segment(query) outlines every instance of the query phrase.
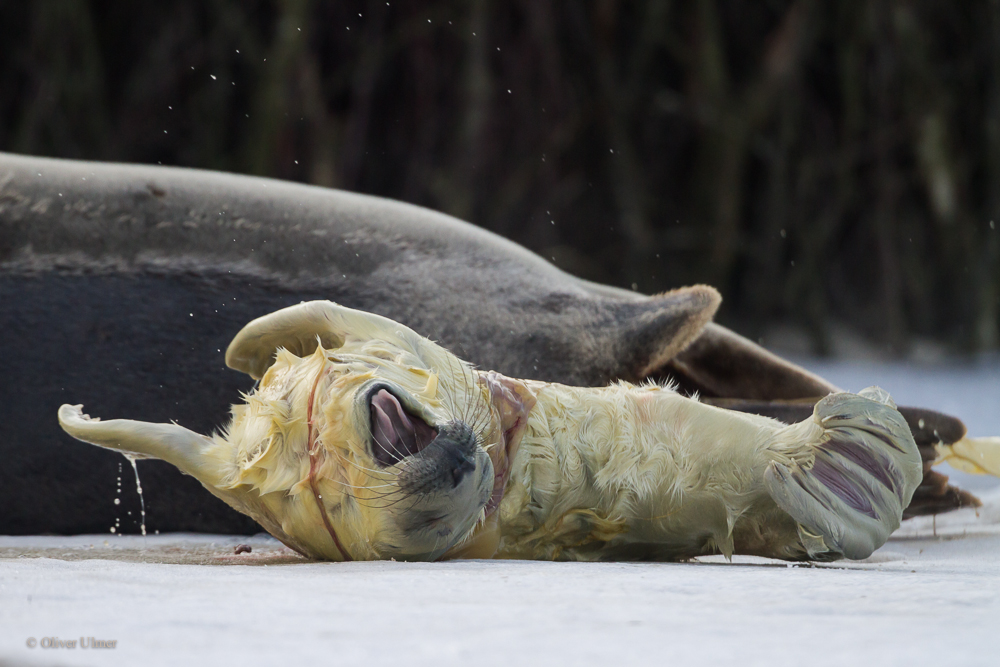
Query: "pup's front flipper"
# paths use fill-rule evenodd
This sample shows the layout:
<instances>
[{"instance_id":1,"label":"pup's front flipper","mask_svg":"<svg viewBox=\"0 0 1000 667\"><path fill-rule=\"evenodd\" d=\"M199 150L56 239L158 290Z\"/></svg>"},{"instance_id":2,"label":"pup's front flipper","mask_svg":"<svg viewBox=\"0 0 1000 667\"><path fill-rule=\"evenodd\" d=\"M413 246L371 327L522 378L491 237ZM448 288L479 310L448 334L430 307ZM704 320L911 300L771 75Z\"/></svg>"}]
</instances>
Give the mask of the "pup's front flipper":
<instances>
[{"instance_id":1,"label":"pup's front flipper","mask_svg":"<svg viewBox=\"0 0 1000 667\"><path fill-rule=\"evenodd\" d=\"M812 443L813 463L771 463L765 474L765 485L773 500L797 522L798 534L808 558L813 560L864 559L882 545L900 524L902 515L922 477L921 458L909 428L885 391L870 387L858 395L842 393L830 395L816 404L811 422L788 427L786 435L802 434L807 427L819 439Z\"/></svg>"},{"instance_id":2,"label":"pup's front flipper","mask_svg":"<svg viewBox=\"0 0 1000 667\"><path fill-rule=\"evenodd\" d=\"M216 458L208 455L213 447L212 439L196 433L175 424L157 424L121 419L101 421L83 413L81 405L62 405L58 413L59 425L70 435L79 440L118 451L134 458L157 458L167 461L186 473L192 475L211 488L219 483L219 473Z\"/></svg>"}]
</instances>

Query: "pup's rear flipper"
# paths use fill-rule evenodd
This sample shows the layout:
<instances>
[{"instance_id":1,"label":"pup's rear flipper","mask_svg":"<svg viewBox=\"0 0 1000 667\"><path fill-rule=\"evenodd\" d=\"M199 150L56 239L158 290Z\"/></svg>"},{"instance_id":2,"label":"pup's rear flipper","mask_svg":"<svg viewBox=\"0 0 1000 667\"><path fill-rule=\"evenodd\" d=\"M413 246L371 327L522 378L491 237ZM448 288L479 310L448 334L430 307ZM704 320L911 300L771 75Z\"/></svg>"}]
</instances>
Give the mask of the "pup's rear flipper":
<instances>
[{"instance_id":1,"label":"pup's rear flipper","mask_svg":"<svg viewBox=\"0 0 1000 667\"><path fill-rule=\"evenodd\" d=\"M870 387L857 395L843 393L830 395L816 404L812 419L823 431L813 447L815 457L812 465L784 465L773 462L765 474L765 484L774 501L797 522L799 536L808 558L813 560L864 559L885 542L891 533L899 527L902 515L922 477L921 458L909 428L885 391Z\"/></svg>"}]
</instances>

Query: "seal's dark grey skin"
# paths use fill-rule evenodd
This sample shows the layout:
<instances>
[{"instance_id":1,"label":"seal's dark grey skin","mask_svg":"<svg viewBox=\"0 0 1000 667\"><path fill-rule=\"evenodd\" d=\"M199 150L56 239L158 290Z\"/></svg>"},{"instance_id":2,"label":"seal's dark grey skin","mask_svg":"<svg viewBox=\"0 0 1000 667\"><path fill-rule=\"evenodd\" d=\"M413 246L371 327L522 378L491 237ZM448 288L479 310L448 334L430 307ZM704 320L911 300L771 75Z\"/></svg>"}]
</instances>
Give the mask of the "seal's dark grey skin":
<instances>
[{"instance_id":1,"label":"seal's dark grey skin","mask_svg":"<svg viewBox=\"0 0 1000 667\"><path fill-rule=\"evenodd\" d=\"M683 389L711 397L771 400L823 395L834 387L717 325L708 324L695 342L677 354L684 329L705 324L687 316L714 309L699 290L649 297L576 279L515 244L443 214L385 199L266 179L183 169L68 161L0 154L0 324L5 384L0 411L0 533L104 532L118 521L122 530L133 531L139 520L139 507L127 462L108 452L77 447L59 429L53 416L60 403L79 399L96 413L157 422L172 420L201 433L221 424L238 391L248 389L244 376L224 368L223 352L234 334L251 319L303 300L327 299L392 318L435 340L473 363L511 376L597 387L615 379L673 378ZM214 500L194 481L157 462L140 463L149 529L254 532L253 523ZM118 476L122 479L121 505L115 503Z\"/></svg>"}]
</instances>

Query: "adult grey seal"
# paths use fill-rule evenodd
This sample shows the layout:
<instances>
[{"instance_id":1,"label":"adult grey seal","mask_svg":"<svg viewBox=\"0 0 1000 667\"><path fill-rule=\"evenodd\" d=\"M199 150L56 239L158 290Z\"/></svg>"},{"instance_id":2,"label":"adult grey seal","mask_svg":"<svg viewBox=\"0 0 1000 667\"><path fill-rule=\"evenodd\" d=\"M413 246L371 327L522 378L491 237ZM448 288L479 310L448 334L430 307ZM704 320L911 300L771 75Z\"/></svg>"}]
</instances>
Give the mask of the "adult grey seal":
<instances>
[{"instance_id":1,"label":"adult grey seal","mask_svg":"<svg viewBox=\"0 0 1000 667\"><path fill-rule=\"evenodd\" d=\"M0 500L7 509L0 516L0 533L68 533L105 531L118 520L139 524L139 500L127 493L114 505L115 480L122 477L121 459L103 451L74 447L51 420L52 410L72 397L101 414L126 414L148 422L176 421L200 433L214 428L235 392L252 388L244 376L221 370L226 343L249 320L304 300L329 299L399 321L475 364L510 376L582 386L603 386L614 380L671 379L683 391L736 402L729 407L754 411L779 410L791 422L836 387L710 321L712 291L687 289L652 297L578 280L515 244L443 214L386 199L266 179L184 169L57 160L0 154L0 328L4 331L5 369L18 385L0 404ZM253 531L256 526L239 515L208 501L203 488L166 465L142 464L148 525L162 530ZM904 409L925 458L926 474L910 511L937 511L976 501L929 469L938 436L951 443L965 434L961 422L930 412L918 419Z\"/></svg>"}]
</instances>

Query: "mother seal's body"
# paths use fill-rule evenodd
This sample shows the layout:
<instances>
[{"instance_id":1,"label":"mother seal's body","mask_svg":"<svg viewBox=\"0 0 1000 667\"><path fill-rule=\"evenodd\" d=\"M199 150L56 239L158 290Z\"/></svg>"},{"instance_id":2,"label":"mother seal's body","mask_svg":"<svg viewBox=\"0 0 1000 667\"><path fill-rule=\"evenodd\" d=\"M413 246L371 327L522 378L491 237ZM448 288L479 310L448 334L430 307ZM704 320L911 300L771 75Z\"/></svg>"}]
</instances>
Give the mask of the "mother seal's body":
<instances>
[{"instance_id":1,"label":"mother seal's body","mask_svg":"<svg viewBox=\"0 0 1000 667\"><path fill-rule=\"evenodd\" d=\"M4 331L5 371L14 384L0 403L0 504L0 533L79 532L105 531L118 520L139 520L138 500L127 492L115 506L110 490L122 474L119 456L72 446L51 420L52 409L69 399L82 400L100 414L127 414L149 422L177 421L197 431L210 431L236 391L251 388L244 376L219 371L226 343L249 320L303 300L328 299L400 321L475 364L511 376L583 386L603 386L614 380L674 379L682 389L797 422L813 407L773 402L823 396L837 388L705 319L705 291L687 290L649 297L576 279L515 244L443 214L385 199L272 180L183 169L68 161L0 154L0 330ZM165 465L142 464L149 526L163 530L253 531L253 523L207 499L199 485ZM965 432L959 421L931 413L905 413L925 456L925 477L911 509L933 511L976 502L929 469L936 434L951 443Z\"/></svg>"}]
</instances>

